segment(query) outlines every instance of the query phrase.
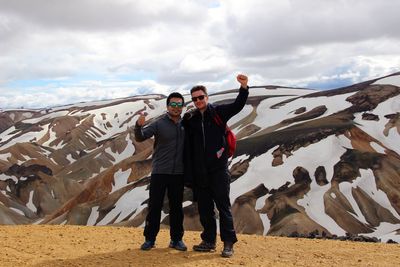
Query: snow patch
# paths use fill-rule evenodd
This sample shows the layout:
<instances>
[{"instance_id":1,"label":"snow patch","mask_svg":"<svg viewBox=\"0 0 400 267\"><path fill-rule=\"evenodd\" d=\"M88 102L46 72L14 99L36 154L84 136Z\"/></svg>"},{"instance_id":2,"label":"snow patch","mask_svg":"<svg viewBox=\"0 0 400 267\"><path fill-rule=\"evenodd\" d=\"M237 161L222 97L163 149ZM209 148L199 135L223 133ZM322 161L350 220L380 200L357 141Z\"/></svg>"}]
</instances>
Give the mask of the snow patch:
<instances>
[{"instance_id":1,"label":"snow patch","mask_svg":"<svg viewBox=\"0 0 400 267\"><path fill-rule=\"evenodd\" d=\"M46 218L40 218L40 219L32 223L34 225L38 225Z\"/></svg>"},{"instance_id":2,"label":"snow patch","mask_svg":"<svg viewBox=\"0 0 400 267\"><path fill-rule=\"evenodd\" d=\"M37 209L33 203L33 197L34 191L32 191L34 190L30 191L29 196L29 200L27 204L26 205L29 209L36 213L37 211Z\"/></svg>"},{"instance_id":3,"label":"snow patch","mask_svg":"<svg viewBox=\"0 0 400 267\"><path fill-rule=\"evenodd\" d=\"M267 194L257 199L255 207L256 210L262 209L264 207L265 203L265 201L269 195L270 194Z\"/></svg>"},{"instance_id":4,"label":"snow patch","mask_svg":"<svg viewBox=\"0 0 400 267\"><path fill-rule=\"evenodd\" d=\"M18 178L14 176L9 176L2 173L1 175L0 173L0 181L5 181L9 179L11 179L16 183L18 183Z\"/></svg>"},{"instance_id":5,"label":"snow patch","mask_svg":"<svg viewBox=\"0 0 400 267\"><path fill-rule=\"evenodd\" d=\"M129 135L126 135L125 142L126 140L127 145L122 153L120 155L117 151L116 153L112 152L111 148L109 146L106 150L105 148L105 152L111 155L111 156L116 160L112 162L115 164L122 161L129 157L133 155L135 151L135 148L130 138L129 139Z\"/></svg>"},{"instance_id":6,"label":"snow patch","mask_svg":"<svg viewBox=\"0 0 400 267\"><path fill-rule=\"evenodd\" d=\"M349 202L353 209L355 213L348 213L353 216L359 221L365 224L369 224L368 223L365 218L360 209L352 194L352 188L356 187L357 182L356 181L362 177L358 177L356 180L351 183L346 181L340 183L339 185L339 189L343 194Z\"/></svg>"},{"instance_id":7,"label":"snow patch","mask_svg":"<svg viewBox=\"0 0 400 267\"><path fill-rule=\"evenodd\" d=\"M263 223L264 229L263 235L267 235L268 232L270 228L270 221L267 215L268 214L261 214L260 212L260 217Z\"/></svg>"},{"instance_id":8,"label":"snow patch","mask_svg":"<svg viewBox=\"0 0 400 267\"><path fill-rule=\"evenodd\" d=\"M123 195L121 197L115 204L115 207L96 225L106 225L110 223L114 218L119 217L115 220L115 224L121 221L131 213L136 210L134 216L140 212L139 208L141 204L148 196L148 191L146 190L147 186L140 186L142 187L137 187L127 192Z\"/></svg>"},{"instance_id":9,"label":"snow patch","mask_svg":"<svg viewBox=\"0 0 400 267\"><path fill-rule=\"evenodd\" d=\"M376 152L380 153L385 154L385 149L379 144L375 142L370 142L371 147L374 149L375 149Z\"/></svg>"},{"instance_id":10,"label":"snow patch","mask_svg":"<svg viewBox=\"0 0 400 267\"><path fill-rule=\"evenodd\" d=\"M8 161L10 159L7 159L13 155L9 152L8 153L2 154L0 154L0 160Z\"/></svg>"},{"instance_id":11,"label":"snow patch","mask_svg":"<svg viewBox=\"0 0 400 267\"><path fill-rule=\"evenodd\" d=\"M390 129L386 137L384 133L385 126L389 120L382 116L379 121L374 121L362 120L362 114L359 113L355 115L354 123L355 121L362 130L382 143L383 145L400 154L400 142L398 141L400 136L395 128ZM400 95L389 99L379 104L371 113L384 115L397 113L400 109Z\"/></svg>"},{"instance_id":12,"label":"snow patch","mask_svg":"<svg viewBox=\"0 0 400 267\"><path fill-rule=\"evenodd\" d=\"M90 215L87 222L87 225L92 226L94 226L96 224L96 220L98 219L99 212L98 210L99 206L93 206Z\"/></svg>"},{"instance_id":13,"label":"snow patch","mask_svg":"<svg viewBox=\"0 0 400 267\"><path fill-rule=\"evenodd\" d=\"M112 185L112 189L110 193L112 193L116 191L121 188L122 188L128 184L128 179L131 173L132 169L128 169L125 171L123 172L120 168L114 175L114 184Z\"/></svg>"},{"instance_id":14,"label":"snow patch","mask_svg":"<svg viewBox=\"0 0 400 267\"><path fill-rule=\"evenodd\" d=\"M33 115L33 114L29 112L28 114L28 112L24 112L22 115L24 117L28 119L32 117Z\"/></svg>"},{"instance_id":15,"label":"snow patch","mask_svg":"<svg viewBox=\"0 0 400 267\"><path fill-rule=\"evenodd\" d=\"M309 111L321 105L326 105L327 111L322 115L325 117L334 113L352 106L350 102L346 101L345 99L355 93L354 92L346 94L338 95L327 97L323 96L310 98L299 98L292 101L284 105L277 108L271 108L275 105L281 101L287 100L294 97L289 97L269 98L262 101L257 108L258 114L254 122L254 124L260 127L265 128L272 126L281 122L284 120L292 118L298 116L298 115L290 112L302 107L306 107L308 112ZM302 123L309 120L298 122L298 123ZM296 123L290 124L295 126ZM288 114L292 114L289 117Z\"/></svg>"},{"instance_id":16,"label":"snow patch","mask_svg":"<svg viewBox=\"0 0 400 267\"><path fill-rule=\"evenodd\" d=\"M385 77L387 78L380 79L374 82L373 85L387 85L385 84L393 85L399 87L400 87L400 75L394 75L396 76Z\"/></svg>"},{"instance_id":17,"label":"snow patch","mask_svg":"<svg viewBox=\"0 0 400 267\"><path fill-rule=\"evenodd\" d=\"M380 242L386 242L390 239L391 239L399 243L400 243L400 235L395 231L400 230L400 224L392 224L384 222L379 225L373 233L362 234L371 237L376 237L382 241Z\"/></svg>"},{"instance_id":18,"label":"snow patch","mask_svg":"<svg viewBox=\"0 0 400 267\"><path fill-rule=\"evenodd\" d=\"M76 161L72 156L72 154L68 154L66 158L70 163L72 163Z\"/></svg>"},{"instance_id":19,"label":"snow patch","mask_svg":"<svg viewBox=\"0 0 400 267\"><path fill-rule=\"evenodd\" d=\"M384 207L390 211L396 218L400 220L400 216L392 206L389 199L384 191L378 189L376 185L375 177L373 171L370 169L366 170L362 169L360 169L361 178L359 178L354 181L354 185L359 187L364 191L381 206ZM399 227L400 229L400 224Z\"/></svg>"},{"instance_id":20,"label":"snow patch","mask_svg":"<svg viewBox=\"0 0 400 267\"><path fill-rule=\"evenodd\" d=\"M234 157L229 164L229 168L231 168L234 164L244 161L250 157L249 155L241 155L237 157Z\"/></svg>"},{"instance_id":21,"label":"snow patch","mask_svg":"<svg viewBox=\"0 0 400 267\"><path fill-rule=\"evenodd\" d=\"M21 210L11 207L9 207L10 209L23 216L25 216L25 215Z\"/></svg>"}]
</instances>

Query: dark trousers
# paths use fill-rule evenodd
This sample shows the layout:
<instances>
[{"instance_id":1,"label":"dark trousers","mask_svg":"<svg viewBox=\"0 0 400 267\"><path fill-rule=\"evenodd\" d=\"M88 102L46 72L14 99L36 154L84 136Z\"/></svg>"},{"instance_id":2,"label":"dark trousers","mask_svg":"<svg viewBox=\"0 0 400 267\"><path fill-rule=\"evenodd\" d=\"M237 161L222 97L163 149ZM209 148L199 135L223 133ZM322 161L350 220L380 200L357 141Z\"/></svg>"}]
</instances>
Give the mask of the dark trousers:
<instances>
[{"instance_id":1,"label":"dark trousers","mask_svg":"<svg viewBox=\"0 0 400 267\"><path fill-rule=\"evenodd\" d=\"M202 240L213 243L217 242L216 241L217 230L214 209L214 202L219 213L220 225L220 230L221 240L236 243L237 239L233 223L233 219L231 211L231 206L229 197L230 189L230 175L226 169L225 169L208 174L209 186L205 187L197 187L196 190L198 205L198 209L200 217L200 221L203 227L203 231L201 235Z\"/></svg>"},{"instance_id":2,"label":"dark trousers","mask_svg":"<svg viewBox=\"0 0 400 267\"><path fill-rule=\"evenodd\" d=\"M170 213L169 211L170 233L171 240L178 241L182 239L184 231L183 228L183 212L182 207L183 191L184 187L183 182L183 175L153 174L152 173L150 183L148 210L144 232L144 235L147 240L155 241L160 228L161 210L162 210L165 192L167 190L168 194Z\"/></svg>"}]
</instances>

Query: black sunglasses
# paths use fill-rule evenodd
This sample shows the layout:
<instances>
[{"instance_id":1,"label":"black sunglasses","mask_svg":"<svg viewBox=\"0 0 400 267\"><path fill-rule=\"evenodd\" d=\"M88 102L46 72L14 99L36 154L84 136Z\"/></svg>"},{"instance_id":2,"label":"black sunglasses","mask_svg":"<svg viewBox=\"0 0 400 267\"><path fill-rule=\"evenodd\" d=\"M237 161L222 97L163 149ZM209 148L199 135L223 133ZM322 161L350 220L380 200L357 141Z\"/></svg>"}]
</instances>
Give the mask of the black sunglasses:
<instances>
[{"instance_id":1,"label":"black sunglasses","mask_svg":"<svg viewBox=\"0 0 400 267\"><path fill-rule=\"evenodd\" d=\"M199 95L201 96L193 97L192 96L192 101L195 102L198 100L203 100L205 97L205 95Z\"/></svg>"},{"instance_id":2,"label":"black sunglasses","mask_svg":"<svg viewBox=\"0 0 400 267\"><path fill-rule=\"evenodd\" d=\"M183 103L181 102L171 102L170 101L169 106L173 107L177 107L182 108L183 107Z\"/></svg>"}]
</instances>

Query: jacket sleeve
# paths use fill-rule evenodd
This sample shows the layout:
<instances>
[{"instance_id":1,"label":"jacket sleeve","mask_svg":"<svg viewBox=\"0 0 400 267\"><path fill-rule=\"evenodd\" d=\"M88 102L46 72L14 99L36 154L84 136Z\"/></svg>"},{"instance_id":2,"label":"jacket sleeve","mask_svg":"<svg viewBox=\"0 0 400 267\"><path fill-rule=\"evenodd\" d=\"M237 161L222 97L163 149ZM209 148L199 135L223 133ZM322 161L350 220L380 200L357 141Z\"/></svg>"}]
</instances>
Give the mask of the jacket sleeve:
<instances>
[{"instance_id":1,"label":"jacket sleeve","mask_svg":"<svg viewBox=\"0 0 400 267\"><path fill-rule=\"evenodd\" d=\"M150 138L156 134L157 125L157 121L155 121L144 127L138 126L140 125L135 124L134 130L135 140L139 142L141 142L149 138Z\"/></svg>"},{"instance_id":2,"label":"jacket sleeve","mask_svg":"<svg viewBox=\"0 0 400 267\"><path fill-rule=\"evenodd\" d=\"M216 107L216 109L223 122L225 123L232 117L241 111L245 105L249 94L249 90L248 88L246 89L241 87L239 90L239 93L234 102L229 104L220 105Z\"/></svg>"}]
</instances>

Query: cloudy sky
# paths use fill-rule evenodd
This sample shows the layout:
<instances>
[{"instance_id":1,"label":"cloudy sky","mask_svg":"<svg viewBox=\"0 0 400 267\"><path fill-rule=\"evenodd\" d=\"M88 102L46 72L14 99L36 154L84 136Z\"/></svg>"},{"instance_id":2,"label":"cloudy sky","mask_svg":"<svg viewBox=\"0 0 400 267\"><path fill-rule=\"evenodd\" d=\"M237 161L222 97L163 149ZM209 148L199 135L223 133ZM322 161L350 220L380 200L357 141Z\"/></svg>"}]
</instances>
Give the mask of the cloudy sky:
<instances>
[{"instance_id":1,"label":"cloudy sky","mask_svg":"<svg viewBox=\"0 0 400 267\"><path fill-rule=\"evenodd\" d=\"M239 0L201 0L197 1L169 0L0 0L0 108L28 107L33 108L104 99L112 99L140 94L157 93L167 94L173 91L187 92L194 84L205 84L211 92L238 87L234 77L239 73L249 74L251 85L276 85L322 89L335 88L400 71L400 33L399 20L400 1L394 0Z\"/></svg>"}]
</instances>

